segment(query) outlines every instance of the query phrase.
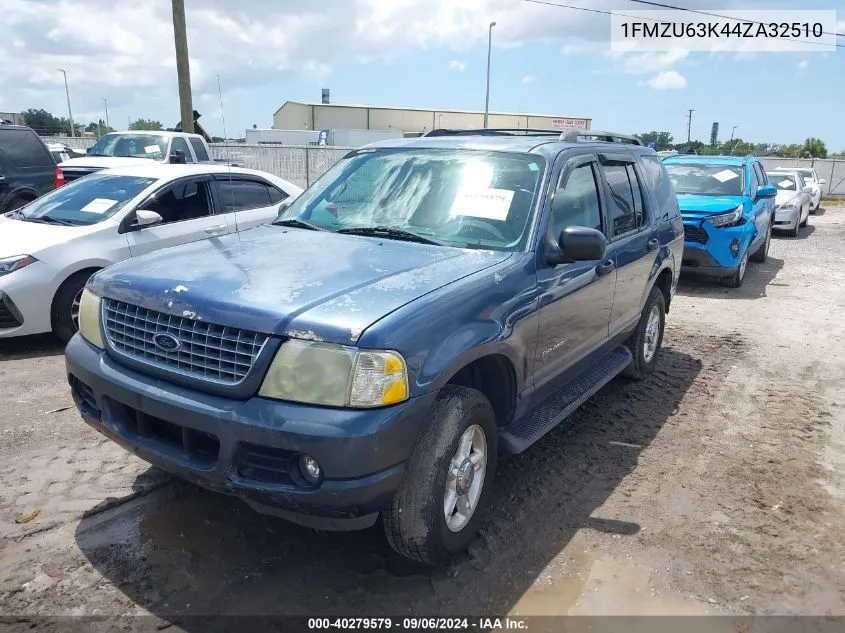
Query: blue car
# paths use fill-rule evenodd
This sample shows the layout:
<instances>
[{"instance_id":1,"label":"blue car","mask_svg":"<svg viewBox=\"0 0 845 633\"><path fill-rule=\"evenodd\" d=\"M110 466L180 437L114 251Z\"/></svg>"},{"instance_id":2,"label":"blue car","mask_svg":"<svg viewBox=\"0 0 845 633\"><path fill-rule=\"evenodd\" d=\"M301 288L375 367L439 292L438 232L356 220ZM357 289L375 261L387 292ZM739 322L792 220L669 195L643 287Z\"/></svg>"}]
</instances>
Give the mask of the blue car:
<instances>
[{"instance_id":1,"label":"blue car","mask_svg":"<svg viewBox=\"0 0 845 633\"><path fill-rule=\"evenodd\" d=\"M748 260L763 262L767 256L771 239L776 190L769 182L760 160L754 157L710 156L679 156L666 157L663 162L675 188L684 223L685 237L682 272L723 278L728 286L736 288L742 285L746 273Z\"/></svg>"}]
</instances>

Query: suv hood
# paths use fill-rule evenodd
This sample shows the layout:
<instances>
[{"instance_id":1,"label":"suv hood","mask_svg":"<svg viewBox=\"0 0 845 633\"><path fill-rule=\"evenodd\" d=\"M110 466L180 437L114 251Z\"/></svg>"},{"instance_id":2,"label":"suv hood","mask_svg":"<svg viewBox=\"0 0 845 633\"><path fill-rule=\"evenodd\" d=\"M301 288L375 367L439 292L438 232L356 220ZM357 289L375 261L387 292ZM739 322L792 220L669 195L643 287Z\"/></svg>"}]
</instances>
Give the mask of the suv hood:
<instances>
[{"instance_id":1,"label":"suv hood","mask_svg":"<svg viewBox=\"0 0 845 633\"><path fill-rule=\"evenodd\" d=\"M99 228L99 225L83 226L65 226L23 221L7 218L0 216L0 257L5 257L17 255L31 255L37 258L40 251L69 241Z\"/></svg>"},{"instance_id":2,"label":"suv hood","mask_svg":"<svg viewBox=\"0 0 845 633\"><path fill-rule=\"evenodd\" d=\"M678 194L677 197L681 212L684 219L700 219L734 210L737 206L746 202L745 196L715 196L684 194Z\"/></svg>"},{"instance_id":3,"label":"suv hood","mask_svg":"<svg viewBox=\"0 0 845 633\"><path fill-rule=\"evenodd\" d=\"M94 276L90 285L97 294L164 313L264 333L345 344L355 343L368 326L413 300L461 278L509 259L510 253L463 249L273 226L263 226L244 232L163 250L110 267Z\"/></svg>"},{"instance_id":4,"label":"suv hood","mask_svg":"<svg viewBox=\"0 0 845 633\"><path fill-rule=\"evenodd\" d=\"M100 169L113 168L138 165L148 165L157 161L151 159L127 157L109 157L85 156L64 161L58 164L58 168L95 168Z\"/></svg>"}]
</instances>

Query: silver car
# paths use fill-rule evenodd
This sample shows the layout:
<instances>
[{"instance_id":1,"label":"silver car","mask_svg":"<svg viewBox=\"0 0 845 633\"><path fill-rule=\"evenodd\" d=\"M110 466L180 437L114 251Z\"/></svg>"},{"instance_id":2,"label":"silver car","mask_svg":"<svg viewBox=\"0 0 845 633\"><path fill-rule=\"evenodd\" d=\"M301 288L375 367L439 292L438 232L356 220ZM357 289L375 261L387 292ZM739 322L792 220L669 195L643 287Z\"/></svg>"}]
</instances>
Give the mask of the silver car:
<instances>
[{"instance_id":1,"label":"silver car","mask_svg":"<svg viewBox=\"0 0 845 633\"><path fill-rule=\"evenodd\" d=\"M797 236L800 228L806 226L810 213L812 202L812 188L807 184L799 171L776 170L767 172L769 182L774 185L777 191L775 206L774 231L784 231L793 236Z\"/></svg>"}]
</instances>

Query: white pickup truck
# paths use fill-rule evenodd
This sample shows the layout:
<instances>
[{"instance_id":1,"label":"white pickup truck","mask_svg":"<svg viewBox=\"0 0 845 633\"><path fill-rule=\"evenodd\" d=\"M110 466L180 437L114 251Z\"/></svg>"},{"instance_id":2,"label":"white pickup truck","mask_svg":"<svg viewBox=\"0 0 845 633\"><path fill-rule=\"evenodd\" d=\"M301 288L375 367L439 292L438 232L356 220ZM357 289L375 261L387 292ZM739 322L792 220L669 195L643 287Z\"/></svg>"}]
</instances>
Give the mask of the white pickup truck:
<instances>
[{"instance_id":1,"label":"white pickup truck","mask_svg":"<svg viewBox=\"0 0 845 633\"><path fill-rule=\"evenodd\" d=\"M210 148L203 137L197 134L166 131L133 131L109 133L103 136L90 148L85 156L64 161L58 165L64 175L65 183L103 169L148 164L152 161L159 163L188 164L199 163L213 163Z\"/></svg>"}]
</instances>

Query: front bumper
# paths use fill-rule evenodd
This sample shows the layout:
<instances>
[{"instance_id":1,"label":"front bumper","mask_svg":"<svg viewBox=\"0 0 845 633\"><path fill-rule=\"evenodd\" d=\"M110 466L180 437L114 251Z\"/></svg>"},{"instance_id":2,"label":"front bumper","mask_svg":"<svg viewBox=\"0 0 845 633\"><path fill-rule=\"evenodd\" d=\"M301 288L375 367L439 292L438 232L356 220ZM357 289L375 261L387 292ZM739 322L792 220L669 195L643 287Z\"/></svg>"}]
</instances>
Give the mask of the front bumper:
<instances>
[{"instance_id":1,"label":"front bumper","mask_svg":"<svg viewBox=\"0 0 845 633\"><path fill-rule=\"evenodd\" d=\"M239 497L258 510L318 529L343 530L368 527L391 502L404 475L404 462L408 459L436 394L427 394L388 408L365 410L339 409L294 404L258 398L235 400L198 392L130 370L76 335L66 348L66 364L75 402L84 420L106 436L148 462L205 488ZM324 479L317 487L309 487L297 474L298 456L308 453L323 467Z\"/></svg>"},{"instance_id":2,"label":"front bumper","mask_svg":"<svg viewBox=\"0 0 845 633\"><path fill-rule=\"evenodd\" d=\"M682 263L682 272L712 276L730 276L738 269L743 256L752 242L755 232L754 225L747 221L741 225L730 227L714 227L707 222L697 219L685 221L685 228L690 236L694 236L695 241L689 239L685 241Z\"/></svg>"},{"instance_id":3,"label":"front bumper","mask_svg":"<svg viewBox=\"0 0 845 633\"><path fill-rule=\"evenodd\" d=\"M684 250L682 264L682 273L714 277L727 277L735 273L738 268L739 264L733 267L723 267L710 255L706 249L696 245L692 245L686 244Z\"/></svg>"},{"instance_id":4,"label":"front bumper","mask_svg":"<svg viewBox=\"0 0 845 633\"><path fill-rule=\"evenodd\" d=\"M56 288L53 282L53 275L47 265L39 261L21 269L0 277L0 330L0 339L46 332L52 330L51 317L51 305Z\"/></svg>"},{"instance_id":5,"label":"front bumper","mask_svg":"<svg viewBox=\"0 0 845 633\"><path fill-rule=\"evenodd\" d=\"M777 208L775 211L773 230L787 230L794 229L800 222L800 218L801 212L800 208L794 208Z\"/></svg>"}]
</instances>

